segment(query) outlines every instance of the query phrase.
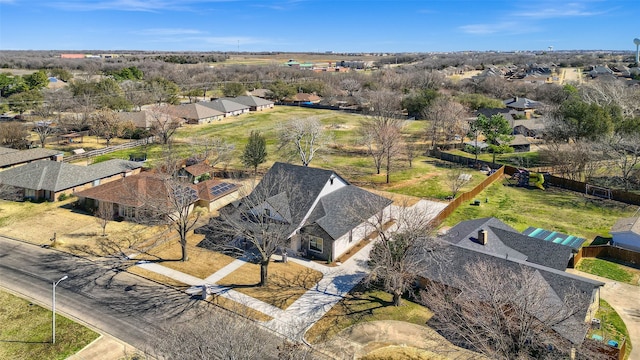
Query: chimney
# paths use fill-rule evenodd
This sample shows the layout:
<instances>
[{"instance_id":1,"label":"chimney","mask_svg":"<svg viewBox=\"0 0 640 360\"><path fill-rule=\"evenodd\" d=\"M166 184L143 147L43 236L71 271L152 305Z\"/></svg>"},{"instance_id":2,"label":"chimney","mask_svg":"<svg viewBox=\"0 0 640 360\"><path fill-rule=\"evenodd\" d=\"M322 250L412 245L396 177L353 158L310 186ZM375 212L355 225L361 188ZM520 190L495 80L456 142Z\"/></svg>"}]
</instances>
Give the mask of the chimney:
<instances>
[{"instance_id":1,"label":"chimney","mask_svg":"<svg viewBox=\"0 0 640 360\"><path fill-rule=\"evenodd\" d=\"M488 234L486 230L484 230L482 229L478 231L478 242L482 245L486 245L488 240Z\"/></svg>"}]
</instances>

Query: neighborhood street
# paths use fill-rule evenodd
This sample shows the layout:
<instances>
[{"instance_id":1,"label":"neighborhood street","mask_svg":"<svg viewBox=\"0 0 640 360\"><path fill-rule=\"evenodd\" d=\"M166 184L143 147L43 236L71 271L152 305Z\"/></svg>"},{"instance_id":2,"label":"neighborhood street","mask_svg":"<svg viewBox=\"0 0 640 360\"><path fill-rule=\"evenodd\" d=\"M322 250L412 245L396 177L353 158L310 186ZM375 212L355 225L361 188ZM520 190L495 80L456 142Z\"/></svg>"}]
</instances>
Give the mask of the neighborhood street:
<instances>
[{"instance_id":1,"label":"neighborhood street","mask_svg":"<svg viewBox=\"0 0 640 360\"><path fill-rule=\"evenodd\" d=\"M149 347L149 339L154 339L154 332L175 322L183 321L197 314L202 308L202 302L191 300L185 294L126 273L114 271L104 265L60 252L0 237L0 288L4 288L31 299L47 308L51 307L52 282L66 275L70 276L67 280L60 282L56 289L56 309L59 313L87 324L101 332L108 334L141 350Z\"/></svg>"}]
</instances>

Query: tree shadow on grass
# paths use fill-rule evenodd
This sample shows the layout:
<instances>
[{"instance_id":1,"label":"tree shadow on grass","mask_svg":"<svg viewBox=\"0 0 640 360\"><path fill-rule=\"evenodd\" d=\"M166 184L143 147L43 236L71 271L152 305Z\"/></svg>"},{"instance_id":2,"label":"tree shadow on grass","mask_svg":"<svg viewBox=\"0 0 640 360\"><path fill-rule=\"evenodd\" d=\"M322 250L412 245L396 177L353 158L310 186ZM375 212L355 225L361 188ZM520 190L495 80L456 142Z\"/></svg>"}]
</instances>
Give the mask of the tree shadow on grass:
<instances>
[{"instance_id":1,"label":"tree shadow on grass","mask_svg":"<svg viewBox=\"0 0 640 360\"><path fill-rule=\"evenodd\" d=\"M0 339L0 343L13 343L32 344L51 344L51 342L49 341L36 341L18 340L8 340Z\"/></svg>"}]
</instances>

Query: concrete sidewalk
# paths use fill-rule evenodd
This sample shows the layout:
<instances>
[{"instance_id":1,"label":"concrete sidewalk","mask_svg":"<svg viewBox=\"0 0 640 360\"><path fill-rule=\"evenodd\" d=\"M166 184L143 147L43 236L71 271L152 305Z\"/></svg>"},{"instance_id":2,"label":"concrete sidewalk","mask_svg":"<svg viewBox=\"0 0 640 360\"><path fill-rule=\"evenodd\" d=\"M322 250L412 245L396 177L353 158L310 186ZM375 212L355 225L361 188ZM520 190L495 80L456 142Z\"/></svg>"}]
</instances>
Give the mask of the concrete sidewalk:
<instances>
[{"instance_id":1,"label":"concrete sidewalk","mask_svg":"<svg viewBox=\"0 0 640 360\"><path fill-rule=\"evenodd\" d=\"M207 285L208 293L227 298L274 318L263 324L268 328L292 339L302 340L305 331L321 318L365 277L367 270L367 262L374 241L365 246L339 266L330 267L305 259L290 256L288 260L322 273L323 277L314 287L306 292L285 310L276 307L229 288L215 284L220 280L243 265L245 261L239 258L205 279L200 279L163 266L156 263L143 263L138 266L193 286L188 292L195 295L202 291L197 286ZM447 204L421 200L410 208L425 214L430 218L435 217Z\"/></svg>"}]
</instances>

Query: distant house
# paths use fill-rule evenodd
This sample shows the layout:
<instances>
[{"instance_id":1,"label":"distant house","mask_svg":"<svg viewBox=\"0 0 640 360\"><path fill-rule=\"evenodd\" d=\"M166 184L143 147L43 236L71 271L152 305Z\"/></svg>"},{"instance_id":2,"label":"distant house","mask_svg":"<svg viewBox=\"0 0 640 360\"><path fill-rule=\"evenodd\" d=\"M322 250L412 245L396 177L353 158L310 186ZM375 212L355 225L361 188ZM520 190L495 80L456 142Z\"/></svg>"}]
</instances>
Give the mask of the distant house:
<instances>
[{"instance_id":1,"label":"distant house","mask_svg":"<svg viewBox=\"0 0 640 360\"><path fill-rule=\"evenodd\" d=\"M125 122L129 122L133 123L136 128L145 129L150 129L158 120L151 114L149 110L144 110L137 112L117 112L120 121Z\"/></svg>"},{"instance_id":2,"label":"distant house","mask_svg":"<svg viewBox=\"0 0 640 360\"><path fill-rule=\"evenodd\" d=\"M543 135L546 128L546 125L543 119L537 118L532 119L522 120L515 120L513 123L513 133L516 135L520 134L528 137L541 138Z\"/></svg>"},{"instance_id":3,"label":"distant house","mask_svg":"<svg viewBox=\"0 0 640 360\"><path fill-rule=\"evenodd\" d=\"M185 122L189 124L203 124L210 123L214 121L221 120L225 117L224 113L213 108L201 104L203 103L193 103L189 104L184 104L173 106L175 115L181 118Z\"/></svg>"},{"instance_id":4,"label":"distant house","mask_svg":"<svg viewBox=\"0 0 640 360\"><path fill-rule=\"evenodd\" d=\"M361 241L374 230L369 221L380 216L386 218L390 217L388 208L392 201L352 185L333 171L284 163L276 162L255 188L248 196L222 208L220 212L226 216L246 218L249 214L256 217L266 217L285 226L290 240L289 248L294 252L313 258L334 261ZM282 179L286 179L287 183L282 185Z\"/></svg>"},{"instance_id":5,"label":"distant house","mask_svg":"<svg viewBox=\"0 0 640 360\"><path fill-rule=\"evenodd\" d=\"M640 252L640 217L632 217L630 218L623 218L617 221L611 229L610 232L613 237L611 243L612 245L634 251Z\"/></svg>"},{"instance_id":6,"label":"distant house","mask_svg":"<svg viewBox=\"0 0 640 360\"><path fill-rule=\"evenodd\" d=\"M524 135L519 134L515 135L514 134L513 139L512 139L507 142L509 146L513 148L515 152L529 152L530 150L530 142ZM504 142L498 139L498 143L502 144L506 142Z\"/></svg>"},{"instance_id":7,"label":"distant house","mask_svg":"<svg viewBox=\"0 0 640 360\"><path fill-rule=\"evenodd\" d=\"M23 198L38 201L38 200L55 201L63 194L70 195L83 190L135 174L140 172L142 164L135 162L115 159L87 166L82 166L47 160L41 160L0 172L0 182L4 185L10 186L18 190Z\"/></svg>"},{"instance_id":8,"label":"distant house","mask_svg":"<svg viewBox=\"0 0 640 360\"><path fill-rule=\"evenodd\" d=\"M258 89L255 89L249 92L249 95L266 99L270 99L272 94L273 94L271 90L262 88Z\"/></svg>"},{"instance_id":9,"label":"distant house","mask_svg":"<svg viewBox=\"0 0 640 360\"><path fill-rule=\"evenodd\" d=\"M185 166L178 170L178 177L185 179L190 183L195 183L213 178L214 168L204 162L199 163L188 166Z\"/></svg>"},{"instance_id":10,"label":"distant house","mask_svg":"<svg viewBox=\"0 0 640 360\"><path fill-rule=\"evenodd\" d=\"M233 98L222 98L229 100L239 103L243 105L249 106L250 111L260 111L270 109L274 107L274 102L255 96L240 96Z\"/></svg>"},{"instance_id":11,"label":"distant house","mask_svg":"<svg viewBox=\"0 0 640 360\"><path fill-rule=\"evenodd\" d=\"M63 157L63 153L60 151L41 148L35 148L24 150L18 150L10 148L0 147L0 170L22 165L30 163L34 161L43 160L62 161Z\"/></svg>"},{"instance_id":12,"label":"distant house","mask_svg":"<svg viewBox=\"0 0 640 360\"><path fill-rule=\"evenodd\" d=\"M220 99L216 99L216 100L200 102L199 104L218 111L224 114L224 117L241 115L250 111L250 106L246 105L224 98Z\"/></svg>"},{"instance_id":13,"label":"distant house","mask_svg":"<svg viewBox=\"0 0 640 360\"><path fill-rule=\"evenodd\" d=\"M532 100L527 98L519 97L515 97L503 101L506 107L512 109L524 112L524 114L527 119L531 118L531 115L537 110L542 108L543 104L537 101Z\"/></svg>"},{"instance_id":14,"label":"distant house","mask_svg":"<svg viewBox=\"0 0 640 360\"><path fill-rule=\"evenodd\" d=\"M448 231L442 239L450 244L451 258L456 260L428 267L420 276L427 281L436 281L447 285L453 282L456 277L464 276L464 267L460 264L474 264L480 262L487 262L507 270L530 269L541 281L541 286L545 286L549 297L547 301L562 307L562 299L570 292L584 293L585 301L579 304L579 310L572 316L559 323L552 326L553 330L572 343L577 344L582 343L586 335L585 323L590 322L598 309L600 298L600 288L604 283L564 272L572 255L572 247L524 235L494 217L460 222ZM543 316L546 314L531 314L535 316Z\"/></svg>"},{"instance_id":15,"label":"distant house","mask_svg":"<svg viewBox=\"0 0 640 360\"><path fill-rule=\"evenodd\" d=\"M319 103L322 99L321 97L315 94L303 93L298 93L294 95L285 99L285 103L286 102L297 104L312 104Z\"/></svg>"}]
</instances>

